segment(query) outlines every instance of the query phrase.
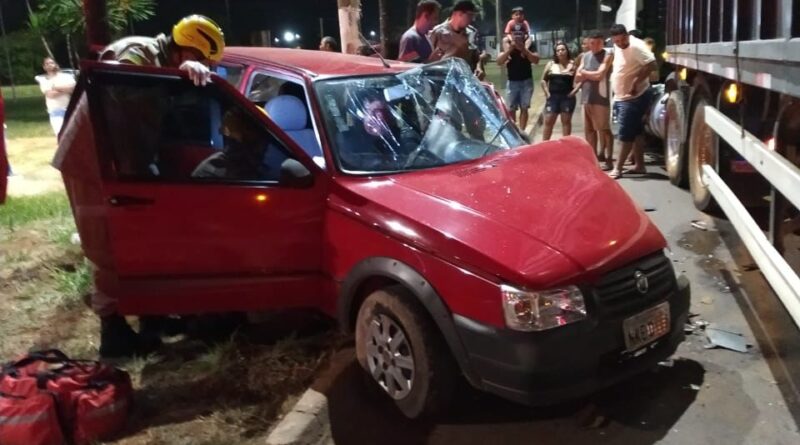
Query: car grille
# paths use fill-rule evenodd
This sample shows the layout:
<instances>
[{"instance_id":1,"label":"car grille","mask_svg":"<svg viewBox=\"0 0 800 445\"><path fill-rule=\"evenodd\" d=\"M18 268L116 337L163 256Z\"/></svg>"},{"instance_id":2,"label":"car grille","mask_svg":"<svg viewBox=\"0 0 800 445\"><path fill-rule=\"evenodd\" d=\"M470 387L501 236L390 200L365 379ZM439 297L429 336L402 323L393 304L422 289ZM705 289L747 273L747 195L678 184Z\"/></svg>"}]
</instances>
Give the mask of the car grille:
<instances>
[{"instance_id":1,"label":"car grille","mask_svg":"<svg viewBox=\"0 0 800 445\"><path fill-rule=\"evenodd\" d=\"M595 285L594 292L598 309L601 316L608 317L614 317L630 315L651 306L656 302L664 299L668 294L676 288L676 280L672 265L668 258L662 253L658 253L643 258L607 274ZM647 275L648 287L647 292L643 294L638 290L634 276L638 270Z\"/></svg>"}]
</instances>

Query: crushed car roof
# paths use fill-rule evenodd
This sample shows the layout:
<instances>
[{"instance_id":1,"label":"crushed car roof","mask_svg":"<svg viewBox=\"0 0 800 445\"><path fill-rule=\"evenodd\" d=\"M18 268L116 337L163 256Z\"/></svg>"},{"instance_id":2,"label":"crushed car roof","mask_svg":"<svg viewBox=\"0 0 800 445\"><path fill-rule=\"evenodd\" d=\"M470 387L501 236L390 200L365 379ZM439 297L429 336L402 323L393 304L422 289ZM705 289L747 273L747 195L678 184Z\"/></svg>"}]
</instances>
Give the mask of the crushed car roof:
<instances>
[{"instance_id":1,"label":"crushed car roof","mask_svg":"<svg viewBox=\"0 0 800 445\"><path fill-rule=\"evenodd\" d=\"M264 47L226 47L224 60L233 61L243 61L269 63L302 70L313 76L345 76L402 72L417 65L395 61L387 61L391 68L385 68L379 58L320 51Z\"/></svg>"}]
</instances>

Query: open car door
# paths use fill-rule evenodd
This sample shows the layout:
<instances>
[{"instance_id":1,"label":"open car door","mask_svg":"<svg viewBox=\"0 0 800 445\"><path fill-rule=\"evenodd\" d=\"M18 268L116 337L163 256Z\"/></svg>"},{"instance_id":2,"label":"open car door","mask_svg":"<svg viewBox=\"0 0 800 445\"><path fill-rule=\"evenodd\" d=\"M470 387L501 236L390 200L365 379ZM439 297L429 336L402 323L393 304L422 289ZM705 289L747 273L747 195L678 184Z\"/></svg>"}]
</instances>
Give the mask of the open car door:
<instances>
[{"instance_id":1,"label":"open car door","mask_svg":"<svg viewBox=\"0 0 800 445\"><path fill-rule=\"evenodd\" d=\"M87 62L81 69L80 96L65 124L55 162L62 172L85 253L96 268L95 280L98 290L119 299L119 311L124 314L172 314L265 309L294 306L317 306L321 286L322 222L327 176L262 112L225 81L214 75L209 85L197 88L178 70Z\"/></svg>"}]
</instances>

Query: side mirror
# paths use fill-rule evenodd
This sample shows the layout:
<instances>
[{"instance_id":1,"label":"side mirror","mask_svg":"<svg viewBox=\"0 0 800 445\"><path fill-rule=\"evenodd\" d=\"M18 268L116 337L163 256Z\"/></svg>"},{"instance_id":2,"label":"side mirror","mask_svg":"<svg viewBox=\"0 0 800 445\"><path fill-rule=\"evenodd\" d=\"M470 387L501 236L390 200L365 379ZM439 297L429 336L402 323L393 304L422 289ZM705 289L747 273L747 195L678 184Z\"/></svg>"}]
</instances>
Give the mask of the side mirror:
<instances>
[{"instance_id":1,"label":"side mirror","mask_svg":"<svg viewBox=\"0 0 800 445\"><path fill-rule=\"evenodd\" d=\"M281 163L279 184L292 188L308 188L313 186L314 178L310 171L301 163L294 159L287 159Z\"/></svg>"}]
</instances>

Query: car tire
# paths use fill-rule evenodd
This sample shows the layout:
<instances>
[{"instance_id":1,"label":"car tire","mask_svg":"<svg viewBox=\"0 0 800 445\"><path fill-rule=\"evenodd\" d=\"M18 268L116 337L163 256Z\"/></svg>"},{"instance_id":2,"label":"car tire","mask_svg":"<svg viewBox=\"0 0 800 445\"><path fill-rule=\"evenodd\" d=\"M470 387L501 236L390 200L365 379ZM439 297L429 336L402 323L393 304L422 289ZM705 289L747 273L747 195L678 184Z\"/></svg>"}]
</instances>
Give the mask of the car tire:
<instances>
[{"instance_id":1,"label":"car tire","mask_svg":"<svg viewBox=\"0 0 800 445\"><path fill-rule=\"evenodd\" d=\"M392 400L399 410L408 418L434 417L447 407L453 395L458 378L457 367L444 340L431 318L412 293L402 286L392 286L377 290L369 295L359 309L355 332L356 353L358 361L367 374L368 384L378 389Z\"/></svg>"}]
</instances>

